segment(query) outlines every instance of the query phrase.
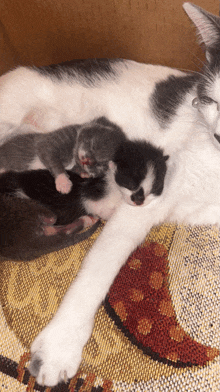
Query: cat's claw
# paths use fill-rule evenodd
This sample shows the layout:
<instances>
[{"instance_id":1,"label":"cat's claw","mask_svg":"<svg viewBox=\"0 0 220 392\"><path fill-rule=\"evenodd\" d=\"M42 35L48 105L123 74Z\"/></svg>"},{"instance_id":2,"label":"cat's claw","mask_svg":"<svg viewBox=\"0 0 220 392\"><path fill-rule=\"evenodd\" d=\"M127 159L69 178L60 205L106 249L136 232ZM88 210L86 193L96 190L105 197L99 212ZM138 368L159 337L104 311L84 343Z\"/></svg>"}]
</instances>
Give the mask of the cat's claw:
<instances>
[{"instance_id":1,"label":"cat's claw","mask_svg":"<svg viewBox=\"0 0 220 392\"><path fill-rule=\"evenodd\" d=\"M91 332L91 326L75 327L71 325L66 326L65 321L62 320L58 323L53 323L53 320L37 337L33 343L31 349L31 360L29 368L30 373L35 377L38 384L51 387L56 385L63 380L66 383L68 379L71 379L76 374L80 364L83 347L87 341Z\"/></svg>"}]
</instances>

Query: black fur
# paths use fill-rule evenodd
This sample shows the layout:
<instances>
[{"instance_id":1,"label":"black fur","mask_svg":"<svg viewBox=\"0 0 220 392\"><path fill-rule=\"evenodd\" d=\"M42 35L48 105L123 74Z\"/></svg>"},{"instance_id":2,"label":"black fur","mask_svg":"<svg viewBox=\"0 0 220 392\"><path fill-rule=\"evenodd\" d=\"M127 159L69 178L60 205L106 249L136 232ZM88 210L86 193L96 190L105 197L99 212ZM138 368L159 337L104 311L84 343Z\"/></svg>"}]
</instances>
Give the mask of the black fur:
<instances>
[{"instance_id":1,"label":"black fur","mask_svg":"<svg viewBox=\"0 0 220 392\"><path fill-rule=\"evenodd\" d=\"M11 173L3 174L0 178L0 255L6 258L11 258L15 260L30 260L45 254L71 245L85 238L95 230L92 228L84 234L79 234L73 233L68 235L63 232L52 236L47 236L43 235L42 227L45 223L45 218L50 218L56 220L56 225L66 225L80 218L81 216L86 214L82 204L82 195L93 195L97 200L104 195L105 185L104 179L82 179L77 175L71 172L68 173L74 184L74 196L72 191L67 195L62 195L56 191L53 178L48 171L39 170L38 171L19 173ZM32 199L22 199L16 196L16 192L21 190ZM82 224L78 229L83 228Z\"/></svg>"},{"instance_id":2,"label":"black fur","mask_svg":"<svg viewBox=\"0 0 220 392\"><path fill-rule=\"evenodd\" d=\"M31 260L44 254L64 248L74 244L86 238L93 233L97 225L94 226L84 233L73 233L68 235L64 232L51 236L47 236L43 235L43 227L45 224L46 219L55 219L53 212L40 204L32 200L22 199L16 197L3 194L0 194L0 214L1 218L0 223L0 260L9 259L18 260L22 261Z\"/></svg>"},{"instance_id":3,"label":"black fur","mask_svg":"<svg viewBox=\"0 0 220 392\"><path fill-rule=\"evenodd\" d=\"M115 154L114 159L116 166L115 180L118 185L126 188L133 192L133 200L135 197L134 193L138 196L135 198L143 201L143 195L137 193L139 187L142 181L146 178L149 166L149 163L153 165L155 178L151 192L157 196L161 194L164 186L164 180L167 168L166 162L169 156L164 156L162 150L159 149L144 141L126 141L120 145Z\"/></svg>"},{"instance_id":4,"label":"black fur","mask_svg":"<svg viewBox=\"0 0 220 392\"><path fill-rule=\"evenodd\" d=\"M56 225L67 225L83 215L86 215L82 200L84 199L99 200L105 195L106 189L106 182L105 177L83 179L76 174L70 171L67 172L73 184L71 191L67 194L61 194L56 190L53 178L47 170L40 170L36 171L31 171L20 173L16 173L12 172L4 174L0 177L0 194L16 195L16 192L20 190L28 197L46 207L57 217Z\"/></svg>"}]
</instances>

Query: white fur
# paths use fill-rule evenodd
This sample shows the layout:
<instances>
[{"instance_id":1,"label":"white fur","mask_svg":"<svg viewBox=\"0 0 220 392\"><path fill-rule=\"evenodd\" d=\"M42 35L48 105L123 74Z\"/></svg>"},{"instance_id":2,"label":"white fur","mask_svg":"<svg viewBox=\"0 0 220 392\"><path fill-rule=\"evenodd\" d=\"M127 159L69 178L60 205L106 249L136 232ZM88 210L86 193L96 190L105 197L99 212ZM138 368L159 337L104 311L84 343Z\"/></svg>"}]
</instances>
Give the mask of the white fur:
<instances>
[{"instance_id":1,"label":"white fur","mask_svg":"<svg viewBox=\"0 0 220 392\"><path fill-rule=\"evenodd\" d=\"M5 76L0 86L0 121L19 126L31 110L46 107L60 110L55 128L72 123L82 123L103 115L123 128L130 139L144 139L163 149L170 157L167 163L168 167L163 193L143 206L135 207L124 202L119 191L115 189L113 202L106 199L97 211L98 215L106 213L106 218L112 215L92 249L85 258L80 272L66 294L58 311L46 328L38 336L31 346L32 364L37 358L43 361L36 381L53 387L59 380L72 377L76 372L80 363L82 350L92 332L94 316L119 270L130 254L143 240L152 227L166 221L194 224L220 224L220 155L213 143L209 133L202 123L203 119L197 109L192 106L192 101L196 95L194 90L190 92L167 129L162 129L152 113L150 99L156 81L164 80L170 75L185 75L178 71L164 67L140 64L130 61L115 66L119 76L112 80L99 81L97 87L90 87L68 79L55 82L30 69L19 68ZM1 140L7 139L8 134L2 126ZM47 131L52 131L46 120L43 128Z\"/></svg>"},{"instance_id":2,"label":"white fur","mask_svg":"<svg viewBox=\"0 0 220 392\"><path fill-rule=\"evenodd\" d=\"M104 220L109 220L121 203L123 198L123 195L121 191L121 187L119 187L116 183L114 179L114 167L110 167L110 168L107 173L107 183L106 196L102 198L98 201L84 200L83 203L87 213L90 214L94 215Z\"/></svg>"},{"instance_id":3,"label":"white fur","mask_svg":"<svg viewBox=\"0 0 220 392\"><path fill-rule=\"evenodd\" d=\"M165 67L141 64L128 60L123 63L119 63L115 67L119 77L114 80L104 80L95 87L90 87L70 79L55 82L48 77L40 75L33 69L20 67L4 76L3 81L0 85L0 122L9 123L16 127L20 126L33 110L47 113L44 124L42 118L40 128L47 132L54 130L65 125L85 123L99 116L105 116L111 121L119 125L126 131L129 138L144 138L148 134L151 141L157 143L159 139L162 148L169 144L172 152L174 148L172 141L176 138L177 131L181 140L184 134L185 124L178 124L178 132L175 126L169 131L169 138L165 137L154 117L151 116L151 106L148 98L154 89L155 82L165 79L170 75L184 76L183 72ZM56 109L59 114L53 127L47 119L54 115ZM8 131L3 129L0 135L0 142L8 137ZM190 110L186 106L184 114L190 116ZM191 97L188 104L191 110Z\"/></svg>"}]
</instances>

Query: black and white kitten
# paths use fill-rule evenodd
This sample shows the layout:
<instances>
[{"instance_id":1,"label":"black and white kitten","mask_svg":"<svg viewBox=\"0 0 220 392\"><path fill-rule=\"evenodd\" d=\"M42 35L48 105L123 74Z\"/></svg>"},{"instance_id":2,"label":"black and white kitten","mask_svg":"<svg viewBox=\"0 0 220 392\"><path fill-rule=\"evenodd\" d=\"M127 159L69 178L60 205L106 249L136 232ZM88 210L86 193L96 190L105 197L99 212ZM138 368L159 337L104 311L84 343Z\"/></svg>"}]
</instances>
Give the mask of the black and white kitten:
<instances>
[{"instance_id":1,"label":"black and white kitten","mask_svg":"<svg viewBox=\"0 0 220 392\"><path fill-rule=\"evenodd\" d=\"M2 142L13 134L31 113L45 110L46 115L41 118L41 127L46 132L71 124L82 124L103 116L121 128L129 140L144 140L163 150L165 156L169 154L163 192L148 203L140 206L133 206L123 200L108 221L94 245L83 261L82 269L70 287L53 319L34 341L31 348L32 356L30 368L38 383L52 386L65 379L70 378L76 373L81 360L82 350L92 332L94 316L119 270L130 254L144 239L152 227L163 222L173 222L191 224L220 224L220 156L218 139L220 119L219 111L220 95L220 19L189 3L185 3L184 8L197 27L206 49L207 61L203 75L188 74L166 67L142 64L127 60L86 60L48 67L34 68L19 67L0 78L0 138ZM13 205L7 204L7 216L12 215Z\"/></svg>"},{"instance_id":2,"label":"black and white kitten","mask_svg":"<svg viewBox=\"0 0 220 392\"><path fill-rule=\"evenodd\" d=\"M25 132L12 137L0 146L0 173L11 171L22 172L27 170L48 169L55 179L56 190L64 194L69 193L72 187L72 183L67 174L65 168L79 173L83 177L93 177L101 175L107 170L109 162L113 158L114 153L121 142L126 140L125 136L121 129L103 117L82 125L70 125L49 133L32 132L32 128L28 134L26 126Z\"/></svg>"},{"instance_id":3,"label":"black and white kitten","mask_svg":"<svg viewBox=\"0 0 220 392\"><path fill-rule=\"evenodd\" d=\"M119 146L114 155L109 169L103 175L96 178L82 178L72 171L68 171L67 174L73 186L68 194L62 195L56 191L53 178L48 171L44 170L22 172L22 173L11 172L0 175L0 200L3 206L7 196L11 204L18 203L15 196L23 198L21 207L26 206L26 213L22 214L22 233L19 229L19 222L14 222L14 229L18 224L19 239L12 229L5 237L9 223L10 215L2 217L0 225L0 236L5 241L1 244L0 255L21 260L30 260L41 255L75 243L78 237L74 238L74 233L96 222L98 217L108 221L124 199L128 203L135 206L147 204L154 198L162 193L166 171L166 163L168 156L164 157L162 151L145 142L138 142L126 141ZM39 224L32 232L26 223L30 218L30 211L33 207L35 215L38 202L39 204ZM43 208L48 209L45 217ZM28 203L30 203L30 210L27 209Z\"/></svg>"}]
</instances>

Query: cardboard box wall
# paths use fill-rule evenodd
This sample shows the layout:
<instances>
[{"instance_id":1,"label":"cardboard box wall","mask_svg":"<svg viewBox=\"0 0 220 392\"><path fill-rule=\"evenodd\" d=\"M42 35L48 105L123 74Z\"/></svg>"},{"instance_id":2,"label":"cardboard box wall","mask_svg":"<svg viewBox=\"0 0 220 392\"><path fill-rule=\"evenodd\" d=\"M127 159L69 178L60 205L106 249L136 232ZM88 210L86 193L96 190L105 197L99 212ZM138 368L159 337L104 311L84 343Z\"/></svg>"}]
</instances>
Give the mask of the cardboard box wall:
<instances>
[{"instance_id":1,"label":"cardboard box wall","mask_svg":"<svg viewBox=\"0 0 220 392\"><path fill-rule=\"evenodd\" d=\"M166 65L183 69L199 70L205 57L197 43L195 30L182 8L183 0L1 0L0 5L0 75L18 64L33 65L46 65L74 59L116 57L127 58L139 61ZM215 14L219 13L219 0L195 0L196 4Z\"/></svg>"}]
</instances>

